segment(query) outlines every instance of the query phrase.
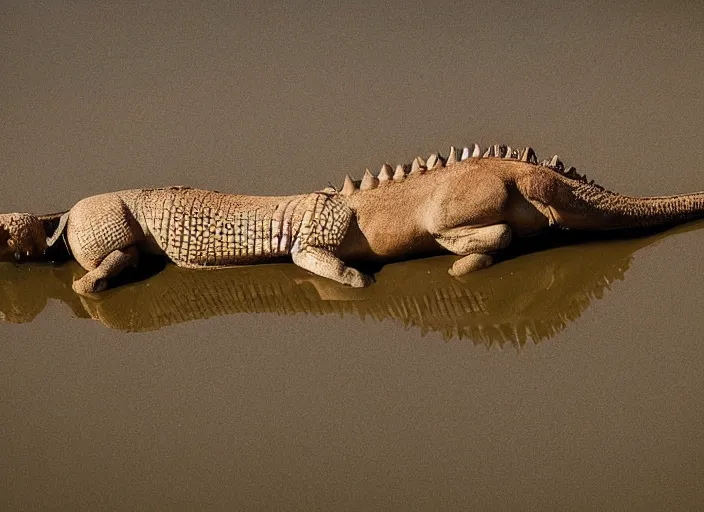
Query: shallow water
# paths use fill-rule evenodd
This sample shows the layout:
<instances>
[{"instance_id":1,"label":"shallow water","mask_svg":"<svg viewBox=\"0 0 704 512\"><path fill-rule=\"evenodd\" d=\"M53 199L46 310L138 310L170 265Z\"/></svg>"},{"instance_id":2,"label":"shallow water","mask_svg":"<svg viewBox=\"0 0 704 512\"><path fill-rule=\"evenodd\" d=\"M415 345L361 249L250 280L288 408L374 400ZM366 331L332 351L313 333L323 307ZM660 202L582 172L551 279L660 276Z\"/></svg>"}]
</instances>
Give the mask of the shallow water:
<instances>
[{"instance_id":1,"label":"shallow water","mask_svg":"<svg viewBox=\"0 0 704 512\"><path fill-rule=\"evenodd\" d=\"M453 256L391 264L376 272L376 284L365 290L344 289L285 263L197 273L171 267L92 299L77 298L69 288L78 266L0 264L0 454L0 497L3 509L364 509L697 509L704 505L703 346L701 266L704 232L701 221L649 236L542 245L519 251L490 269L457 280L446 275ZM342 183L342 177L455 145L502 143L534 146L542 159L559 150L562 159L611 189L640 196L704 190L701 160L704 59L704 12L701 5L507 6L461 4L443 7L313 8L289 4L186 7L154 3L134 10L79 2L62 6L0 6L0 109L4 122L0 126L0 211L60 211L85 195L123 188L177 184L252 194L290 194Z\"/></svg>"}]
</instances>

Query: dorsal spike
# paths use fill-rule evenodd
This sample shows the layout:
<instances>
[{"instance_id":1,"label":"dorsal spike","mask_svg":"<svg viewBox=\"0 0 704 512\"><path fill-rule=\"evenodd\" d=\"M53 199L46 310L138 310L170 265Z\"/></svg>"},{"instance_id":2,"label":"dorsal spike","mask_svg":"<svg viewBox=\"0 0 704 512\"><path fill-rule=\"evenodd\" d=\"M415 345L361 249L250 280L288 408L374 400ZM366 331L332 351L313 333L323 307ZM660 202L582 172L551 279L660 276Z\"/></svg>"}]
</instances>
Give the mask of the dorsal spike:
<instances>
[{"instance_id":1,"label":"dorsal spike","mask_svg":"<svg viewBox=\"0 0 704 512\"><path fill-rule=\"evenodd\" d=\"M462 150L460 158L461 161L463 161L469 158L470 158L470 148L468 147L464 147Z\"/></svg>"},{"instance_id":2,"label":"dorsal spike","mask_svg":"<svg viewBox=\"0 0 704 512\"><path fill-rule=\"evenodd\" d=\"M418 156L413 161L410 173L408 174L413 175L423 173L426 169L425 163L422 157Z\"/></svg>"},{"instance_id":3,"label":"dorsal spike","mask_svg":"<svg viewBox=\"0 0 704 512\"><path fill-rule=\"evenodd\" d=\"M443 167L443 161L439 154L438 153L434 153L429 156L429 157L426 164L427 168L430 169L438 168Z\"/></svg>"},{"instance_id":4,"label":"dorsal spike","mask_svg":"<svg viewBox=\"0 0 704 512\"><path fill-rule=\"evenodd\" d=\"M554 169L561 172L564 168L564 164L559 160L558 155L554 155L550 161L549 165Z\"/></svg>"},{"instance_id":5,"label":"dorsal spike","mask_svg":"<svg viewBox=\"0 0 704 512\"><path fill-rule=\"evenodd\" d=\"M473 146L472 150L472 154L471 157L474 158L479 158L481 155L481 147L477 144L475 143Z\"/></svg>"},{"instance_id":6,"label":"dorsal spike","mask_svg":"<svg viewBox=\"0 0 704 512\"><path fill-rule=\"evenodd\" d=\"M346 196L348 197L354 193L356 189L355 183L349 175L346 175L343 186L340 193L342 196Z\"/></svg>"},{"instance_id":7,"label":"dorsal spike","mask_svg":"<svg viewBox=\"0 0 704 512\"><path fill-rule=\"evenodd\" d=\"M438 160L435 166L435 168L441 168L445 167L446 163L446 159L444 158L440 152L437 153Z\"/></svg>"},{"instance_id":8,"label":"dorsal spike","mask_svg":"<svg viewBox=\"0 0 704 512\"><path fill-rule=\"evenodd\" d=\"M366 169L362 180L360 186L360 190L368 190L373 189L378 187L379 182L378 178L371 173L369 169Z\"/></svg>"},{"instance_id":9,"label":"dorsal spike","mask_svg":"<svg viewBox=\"0 0 704 512\"><path fill-rule=\"evenodd\" d=\"M490 145L484 153L483 156L484 158L488 157L492 157L495 155L494 150L494 146L492 145Z\"/></svg>"},{"instance_id":10,"label":"dorsal spike","mask_svg":"<svg viewBox=\"0 0 704 512\"><path fill-rule=\"evenodd\" d=\"M504 145L495 145L495 156L498 158L503 158L505 155L507 147Z\"/></svg>"},{"instance_id":11,"label":"dorsal spike","mask_svg":"<svg viewBox=\"0 0 704 512\"><path fill-rule=\"evenodd\" d=\"M537 164L537 158L534 150L530 147L529 146L524 149L522 154L520 158L522 160L521 161L533 164Z\"/></svg>"},{"instance_id":12,"label":"dorsal spike","mask_svg":"<svg viewBox=\"0 0 704 512\"><path fill-rule=\"evenodd\" d=\"M457 163L458 159L457 158L457 151L455 147L451 146L449 150L449 154L447 160L447 165Z\"/></svg>"},{"instance_id":13,"label":"dorsal spike","mask_svg":"<svg viewBox=\"0 0 704 512\"><path fill-rule=\"evenodd\" d=\"M382 166L378 176L380 183L385 183L389 182L392 178L393 174L393 168L388 163L382 164Z\"/></svg>"},{"instance_id":14,"label":"dorsal spike","mask_svg":"<svg viewBox=\"0 0 704 512\"><path fill-rule=\"evenodd\" d=\"M393 175L393 180L396 181L403 181L405 178L405 170L403 165L399 164L397 166Z\"/></svg>"},{"instance_id":15,"label":"dorsal spike","mask_svg":"<svg viewBox=\"0 0 704 512\"><path fill-rule=\"evenodd\" d=\"M502 155L504 159L510 159L513 152L513 150L510 146L506 146L504 152L504 154Z\"/></svg>"},{"instance_id":16,"label":"dorsal spike","mask_svg":"<svg viewBox=\"0 0 704 512\"><path fill-rule=\"evenodd\" d=\"M549 165L549 161L547 160L542 160L538 165L545 167L548 167Z\"/></svg>"}]
</instances>

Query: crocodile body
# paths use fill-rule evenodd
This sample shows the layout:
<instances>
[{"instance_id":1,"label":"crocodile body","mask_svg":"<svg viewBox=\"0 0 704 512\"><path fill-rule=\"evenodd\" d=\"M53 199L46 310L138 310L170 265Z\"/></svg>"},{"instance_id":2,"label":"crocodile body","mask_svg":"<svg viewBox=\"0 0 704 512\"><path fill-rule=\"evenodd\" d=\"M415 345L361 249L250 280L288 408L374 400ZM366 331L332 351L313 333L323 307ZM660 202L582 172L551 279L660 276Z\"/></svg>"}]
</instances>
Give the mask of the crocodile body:
<instances>
[{"instance_id":1,"label":"crocodile body","mask_svg":"<svg viewBox=\"0 0 704 512\"><path fill-rule=\"evenodd\" d=\"M108 279L137 263L140 251L165 254L177 265L189 268L215 267L259 263L289 256L297 265L316 274L355 287L364 287L372 279L349 265L362 261L392 261L448 251L461 256L449 270L455 277L491 265L496 252L507 248L513 237L533 236L553 226L578 230L611 230L676 224L702 216L704 209L704 193L650 198L634 198L610 192L581 176L572 168L566 170L557 157L539 164L531 147L518 151L506 146L493 145L483 152L476 144L459 151L452 147L447 159L436 153L426 160L418 156L411 164L392 167L386 163L376 177L368 171L358 183L347 176L341 191L331 188L307 194L281 197L267 197L227 194L180 187L129 190L85 198L63 215L36 217L24 213L0 216L0 241L22 258L39 255L63 238L68 249L88 273L73 284L78 293L92 293L106 288Z\"/></svg>"}]
</instances>

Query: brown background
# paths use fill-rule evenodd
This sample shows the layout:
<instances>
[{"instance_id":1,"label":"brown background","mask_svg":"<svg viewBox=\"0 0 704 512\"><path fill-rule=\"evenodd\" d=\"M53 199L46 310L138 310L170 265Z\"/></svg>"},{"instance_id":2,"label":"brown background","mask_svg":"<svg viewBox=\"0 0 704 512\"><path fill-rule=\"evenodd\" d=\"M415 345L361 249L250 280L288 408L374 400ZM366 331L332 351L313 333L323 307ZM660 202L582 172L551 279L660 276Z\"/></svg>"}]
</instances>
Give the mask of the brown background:
<instances>
[{"instance_id":1,"label":"brown background","mask_svg":"<svg viewBox=\"0 0 704 512\"><path fill-rule=\"evenodd\" d=\"M671 236L637 253L627 277L552 340L521 349L486 350L463 340L444 344L439 333L421 334L396 323L327 316L235 315L177 325L146 334L122 333L92 321L70 318L63 306L53 301L32 324L0 324L0 504L3 509L173 509L204 508L381 510L578 508L693 509L704 506L704 418L702 229ZM704 135L704 9L701 2L559 3L391 4L374 8L299 3L150 2L147 7L96 2L2 2L0 6L0 210L49 212L64 209L85 195L122 188L180 184L251 194L285 194L316 189L368 168L472 142L533 145L542 158L554 153L609 188L634 195L665 194L704 189L701 146Z\"/></svg>"}]
</instances>

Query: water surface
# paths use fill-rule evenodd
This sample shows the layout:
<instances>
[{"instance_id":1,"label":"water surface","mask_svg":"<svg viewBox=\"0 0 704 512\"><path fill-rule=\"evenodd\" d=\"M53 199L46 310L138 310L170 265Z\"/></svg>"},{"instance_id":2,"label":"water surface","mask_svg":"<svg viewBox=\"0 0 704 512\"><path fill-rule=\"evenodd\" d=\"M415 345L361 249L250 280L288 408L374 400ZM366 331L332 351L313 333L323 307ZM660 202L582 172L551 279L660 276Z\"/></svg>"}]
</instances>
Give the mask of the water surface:
<instances>
[{"instance_id":1,"label":"water surface","mask_svg":"<svg viewBox=\"0 0 704 512\"><path fill-rule=\"evenodd\" d=\"M670 229L647 232L594 234L553 232L538 239L516 242L511 250L501 255L494 267L458 278L451 277L447 271L457 257L449 255L394 263L367 270L375 276L374 285L361 290L342 286L286 262L219 269L190 270L177 267L162 259L143 258L139 269L112 281L108 292L81 297L73 292L70 284L85 273L75 261L31 264L0 263L0 318L6 322L23 323L33 321L51 299L62 302L70 315L79 318L91 318L110 328L134 332L155 330L174 324L225 315L273 313L280 315L353 315L361 319L392 320L408 328L418 327L422 336L429 332L439 332L445 340L466 339L488 346L512 344L519 348L529 341L537 343L551 338L580 316L592 302L602 298L615 281L623 280L636 251L671 236L701 228L702 221Z\"/></svg>"},{"instance_id":2,"label":"water surface","mask_svg":"<svg viewBox=\"0 0 704 512\"><path fill-rule=\"evenodd\" d=\"M704 229L695 224L630 240L597 240L529 252L457 281L446 275L452 256L387 265L369 290L343 289L289 265L254 266L215 272L188 272L170 266L153 276L89 300L72 295L69 284L80 271L75 265L0 265L0 498L3 510L152 509L422 510L431 509L699 509L704 503L701 481L704 470L704 348L702 264ZM322 7L291 3L211 3L206 7L167 2L131 7L91 2L0 5L0 163L2 211L58 212L86 195L131 187L183 185L251 194L291 194L342 183L345 172L359 178L365 168L398 163L454 145L503 143L534 146L542 159L554 153L606 187L630 194L649 195L704 190L700 148L704 133L704 13L700 3L542 4L455 4Z\"/></svg>"}]
</instances>

